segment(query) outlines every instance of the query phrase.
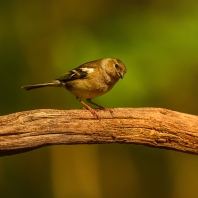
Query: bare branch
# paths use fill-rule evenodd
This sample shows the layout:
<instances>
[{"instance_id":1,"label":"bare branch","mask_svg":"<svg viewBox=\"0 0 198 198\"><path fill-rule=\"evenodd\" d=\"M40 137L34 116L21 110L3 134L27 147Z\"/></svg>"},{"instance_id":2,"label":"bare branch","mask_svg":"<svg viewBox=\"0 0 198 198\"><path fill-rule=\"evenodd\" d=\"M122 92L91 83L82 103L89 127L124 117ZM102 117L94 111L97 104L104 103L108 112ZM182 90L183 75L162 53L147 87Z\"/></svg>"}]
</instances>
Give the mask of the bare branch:
<instances>
[{"instance_id":1,"label":"bare branch","mask_svg":"<svg viewBox=\"0 0 198 198\"><path fill-rule=\"evenodd\" d=\"M198 154L198 116L186 114L159 108L118 108L113 110L114 114L112 115L107 111L99 111L98 113L101 118L100 120L96 119L88 110L58 110L42 109L15 113L8 115L0 116L0 156L11 155L28 151L38 148L50 145L71 144L97 144L108 143L137 144L160 148L170 149L193 154Z\"/></svg>"}]
</instances>

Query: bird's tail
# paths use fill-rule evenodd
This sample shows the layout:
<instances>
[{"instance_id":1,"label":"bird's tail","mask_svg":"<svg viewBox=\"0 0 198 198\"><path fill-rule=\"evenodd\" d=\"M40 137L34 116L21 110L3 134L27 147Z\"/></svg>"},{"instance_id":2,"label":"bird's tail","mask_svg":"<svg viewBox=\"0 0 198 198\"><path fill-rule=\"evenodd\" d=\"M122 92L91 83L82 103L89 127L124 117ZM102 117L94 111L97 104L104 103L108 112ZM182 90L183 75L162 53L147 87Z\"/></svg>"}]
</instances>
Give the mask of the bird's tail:
<instances>
[{"instance_id":1,"label":"bird's tail","mask_svg":"<svg viewBox=\"0 0 198 198\"><path fill-rule=\"evenodd\" d=\"M47 87L59 87L63 86L61 82L59 80L56 80L46 83L31 85L27 85L22 87L22 89L23 89L27 90L25 91L38 88Z\"/></svg>"}]
</instances>

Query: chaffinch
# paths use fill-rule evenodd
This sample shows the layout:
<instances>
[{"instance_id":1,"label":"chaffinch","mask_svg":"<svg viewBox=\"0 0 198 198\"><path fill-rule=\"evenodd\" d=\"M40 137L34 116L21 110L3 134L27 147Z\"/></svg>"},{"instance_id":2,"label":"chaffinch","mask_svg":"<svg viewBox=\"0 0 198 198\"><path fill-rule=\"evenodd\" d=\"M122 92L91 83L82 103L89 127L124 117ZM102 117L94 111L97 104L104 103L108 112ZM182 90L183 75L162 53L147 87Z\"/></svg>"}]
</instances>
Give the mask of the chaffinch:
<instances>
[{"instance_id":1,"label":"chaffinch","mask_svg":"<svg viewBox=\"0 0 198 198\"><path fill-rule=\"evenodd\" d=\"M120 60L111 58L105 58L85 63L74 69L64 74L58 78L49 82L41 84L29 85L21 87L26 90L29 90L37 88L46 87L61 87L65 88L73 94L75 95L77 100L88 110L95 116L99 118L95 110L82 101L82 98L85 98L87 102L92 104L96 106L101 110L105 110L105 108L91 101L91 99L102 95L110 91L116 83L120 78L122 79L127 70L124 64Z\"/></svg>"}]
</instances>

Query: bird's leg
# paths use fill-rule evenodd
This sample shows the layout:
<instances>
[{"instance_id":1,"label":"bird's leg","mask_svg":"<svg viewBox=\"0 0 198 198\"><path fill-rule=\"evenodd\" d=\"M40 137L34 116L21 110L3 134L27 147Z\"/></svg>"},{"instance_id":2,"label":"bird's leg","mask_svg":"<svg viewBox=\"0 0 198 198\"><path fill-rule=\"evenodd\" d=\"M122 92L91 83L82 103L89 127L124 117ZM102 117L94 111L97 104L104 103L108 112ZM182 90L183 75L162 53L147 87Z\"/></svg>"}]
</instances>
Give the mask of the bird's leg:
<instances>
[{"instance_id":1,"label":"bird's leg","mask_svg":"<svg viewBox=\"0 0 198 198\"><path fill-rule=\"evenodd\" d=\"M98 120L99 118L99 117L95 110L93 109L83 101L82 102L81 98L76 97L77 100L88 110L95 116L97 117Z\"/></svg>"},{"instance_id":2,"label":"bird's leg","mask_svg":"<svg viewBox=\"0 0 198 198\"><path fill-rule=\"evenodd\" d=\"M104 107L97 104L91 101L91 99L86 99L87 102L92 104L98 107L99 107L100 110L105 110L105 108Z\"/></svg>"},{"instance_id":3,"label":"bird's leg","mask_svg":"<svg viewBox=\"0 0 198 198\"><path fill-rule=\"evenodd\" d=\"M91 101L93 100L89 99L86 99L87 102L92 104L98 107L99 107L100 110L108 110L113 116L113 110L111 109L107 109L102 106L99 105Z\"/></svg>"}]
</instances>

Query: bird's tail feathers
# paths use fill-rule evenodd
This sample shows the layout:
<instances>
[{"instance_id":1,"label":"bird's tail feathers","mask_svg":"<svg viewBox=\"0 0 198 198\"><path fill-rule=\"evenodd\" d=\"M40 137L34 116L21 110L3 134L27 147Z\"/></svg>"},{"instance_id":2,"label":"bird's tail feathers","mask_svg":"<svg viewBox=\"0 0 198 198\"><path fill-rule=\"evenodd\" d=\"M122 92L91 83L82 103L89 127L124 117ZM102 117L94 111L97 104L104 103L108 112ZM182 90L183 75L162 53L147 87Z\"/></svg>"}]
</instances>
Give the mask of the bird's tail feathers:
<instances>
[{"instance_id":1,"label":"bird's tail feathers","mask_svg":"<svg viewBox=\"0 0 198 198\"><path fill-rule=\"evenodd\" d=\"M62 85L60 81L59 80L56 80L46 83L31 85L27 85L22 87L22 89L29 90L38 88L47 87L58 87Z\"/></svg>"}]
</instances>

